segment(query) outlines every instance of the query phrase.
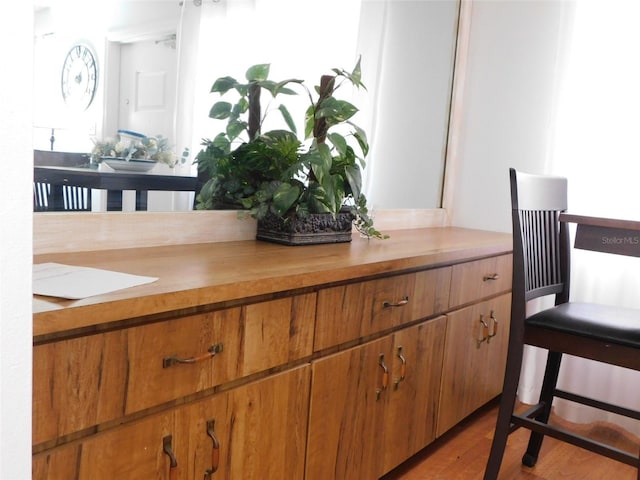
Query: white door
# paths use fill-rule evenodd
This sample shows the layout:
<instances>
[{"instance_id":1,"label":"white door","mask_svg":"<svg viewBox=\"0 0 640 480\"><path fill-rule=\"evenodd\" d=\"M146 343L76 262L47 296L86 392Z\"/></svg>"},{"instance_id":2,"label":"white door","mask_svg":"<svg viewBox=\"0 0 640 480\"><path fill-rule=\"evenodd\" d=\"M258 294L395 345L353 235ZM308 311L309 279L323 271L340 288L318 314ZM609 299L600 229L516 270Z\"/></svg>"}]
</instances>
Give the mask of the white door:
<instances>
[{"instance_id":1,"label":"white door","mask_svg":"<svg viewBox=\"0 0 640 480\"><path fill-rule=\"evenodd\" d=\"M164 42L145 41L125 44L121 46L119 123L117 128L131 130L150 136L161 135L168 138L170 142L174 140L174 116L176 89L177 55L176 50Z\"/></svg>"},{"instance_id":2,"label":"white door","mask_svg":"<svg viewBox=\"0 0 640 480\"><path fill-rule=\"evenodd\" d=\"M159 41L142 41L121 44L120 55L120 89L118 128L138 132L148 136L157 136L161 135L169 140L169 145L175 149L173 144L175 140L174 117L176 92L177 58L175 43ZM177 192L148 192L148 210L157 211L172 211ZM134 209L135 202L133 192L126 192L123 209ZM153 170L159 173L169 173L168 166L159 163Z\"/></svg>"}]
</instances>

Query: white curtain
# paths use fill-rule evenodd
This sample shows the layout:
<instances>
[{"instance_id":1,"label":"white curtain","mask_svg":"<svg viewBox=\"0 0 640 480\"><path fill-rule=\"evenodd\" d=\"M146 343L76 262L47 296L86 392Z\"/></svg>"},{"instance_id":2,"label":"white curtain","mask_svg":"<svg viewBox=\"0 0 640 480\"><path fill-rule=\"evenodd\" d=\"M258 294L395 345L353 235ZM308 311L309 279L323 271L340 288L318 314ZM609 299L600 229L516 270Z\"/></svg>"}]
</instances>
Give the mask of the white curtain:
<instances>
[{"instance_id":1,"label":"white curtain","mask_svg":"<svg viewBox=\"0 0 640 480\"><path fill-rule=\"evenodd\" d=\"M557 122L554 128L555 147L549 157L548 172L565 176L569 178L569 211L573 213L620 218L640 219L640 204L638 190L640 179L640 82L640 63L637 58L640 47L640 3L635 0L579 0L575 5L573 28L569 35L569 46L563 81L557 97ZM575 250L572 254L572 301L590 301L640 308L640 259ZM559 384L564 388L640 410L640 373L576 358L566 357L561 370ZM607 421L621 425L636 434L640 434L638 422L610 414L605 414L564 401L557 401L556 410L562 417L578 422ZM541 381L545 356L537 349L528 349L519 398L528 403L535 401L533 394Z\"/></svg>"}]
</instances>

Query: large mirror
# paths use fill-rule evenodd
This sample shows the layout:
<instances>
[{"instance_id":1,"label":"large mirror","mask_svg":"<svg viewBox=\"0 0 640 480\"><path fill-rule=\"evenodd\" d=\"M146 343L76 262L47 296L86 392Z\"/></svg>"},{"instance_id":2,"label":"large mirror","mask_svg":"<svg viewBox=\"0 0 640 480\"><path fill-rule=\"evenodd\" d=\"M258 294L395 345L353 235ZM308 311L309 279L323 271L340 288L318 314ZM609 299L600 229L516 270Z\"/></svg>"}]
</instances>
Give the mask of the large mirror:
<instances>
[{"instance_id":1,"label":"large mirror","mask_svg":"<svg viewBox=\"0 0 640 480\"><path fill-rule=\"evenodd\" d=\"M365 177L367 197L376 208L432 209L441 207L459 10L459 0L207 0L114 0L108 1L36 0L34 148L86 152L93 147L92 139L113 136L119 128L168 137L177 152L189 148L192 156L169 172L184 176L197 174L192 162L202 139L215 136L221 127L207 115L214 98L209 92L213 79L227 74L241 79L247 67L256 63L271 63L273 79L304 78L310 86L317 84L320 75L335 67L350 69L360 55L366 92L353 92L353 101L360 109L357 123L366 129L371 146ZM91 99L79 99L80 107L64 98L61 74L66 57L75 45L86 45L95 57L98 79ZM189 209L193 203L188 199L179 201L157 201L160 209ZM293 114L302 123L305 99L301 97L300 111Z\"/></svg>"}]
</instances>

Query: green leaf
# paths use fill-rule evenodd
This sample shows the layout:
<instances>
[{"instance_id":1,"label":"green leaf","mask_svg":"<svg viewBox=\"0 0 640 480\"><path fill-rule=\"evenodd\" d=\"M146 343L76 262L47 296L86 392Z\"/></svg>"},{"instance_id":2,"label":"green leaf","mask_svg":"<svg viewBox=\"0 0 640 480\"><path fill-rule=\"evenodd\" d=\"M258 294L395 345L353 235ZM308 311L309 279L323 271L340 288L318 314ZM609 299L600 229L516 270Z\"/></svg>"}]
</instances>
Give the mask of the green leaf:
<instances>
[{"instance_id":1,"label":"green leaf","mask_svg":"<svg viewBox=\"0 0 640 480\"><path fill-rule=\"evenodd\" d=\"M219 93L222 95L228 91L236 86L238 82L232 77L228 76L224 77L221 77L216 80L211 88L210 92L214 93Z\"/></svg>"},{"instance_id":2,"label":"green leaf","mask_svg":"<svg viewBox=\"0 0 640 480\"><path fill-rule=\"evenodd\" d=\"M325 144L316 144L315 139L309 152L309 158L312 170L320 184L323 184L325 177L329 176L332 163L332 158L329 146Z\"/></svg>"},{"instance_id":3,"label":"green leaf","mask_svg":"<svg viewBox=\"0 0 640 480\"><path fill-rule=\"evenodd\" d=\"M258 64L253 66L252 66L247 70L245 75L247 80L250 82L258 82L267 80L269 73L270 68L270 64Z\"/></svg>"},{"instance_id":4,"label":"green leaf","mask_svg":"<svg viewBox=\"0 0 640 480\"><path fill-rule=\"evenodd\" d=\"M356 139L363 153L363 157L367 157L369 149L369 145L367 139L366 132L361 128L351 122L347 122L354 128L355 132L354 131L353 135Z\"/></svg>"},{"instance_id":5,"label":"green leaf","mask_svg":"<svg viewBox=\"0 0 640 480\"><path fill-rule=\"evenodd\" d=\"M237 103L232 107L232 111L231 116L236 119L247 111L249 107L249 103L247 99L247 98L244 97L239 99Z\"/></svg>"},{"instance_id":6,"label":"green leaf","mask_svg":"<svg viewBox=\"0 0 640 480\"><path fill-rule=\"evenodd\" d=\"M227 153L230 151L230 142L229 140L224 133L219 133L211 143L216 147L219 148Z\"/></svg>"},{"instance_id":7,"label":"green leaf","mask_svg":"<svg viewBox=\"0 0 640 480\"><path fill-rule=\"evenodd\" d=\"M361 66L361 57L359 57L357 62L352 72L347 72L346 70L335 68L331 70L338 76L344 77L349 80L352 84L358 88L362 88L366 90L366 86L362 83Z\"/></svg>"},{"instance_id":8,"label":"green leaf","mask_svg":"<svg viewBox=\"0 0 640 480\"><path fill-rule=\"evenodd\" d=\"M269 80L264 80L256 82L261 88L263 88L271 93L274 98L276 95L276 90L277 86L276 82Z\"/></svg>"},{"instance_id":9,"label":"green leaf","mask_svg":"<svg viewBox=\"0 0 640 480\"><path fill-rule=\"evenodd\" d=\"M329 213L333 212L332 203L326 191L323 187L319 185L310 186L308 190L308 209L310 212L323 213Z\"/></svg>"},{"instance_id":10,"label":"green leaf","mask_svg":"<svg viewBox=\"0 0 640 480\"><path fill-rule=\"evenodd\" d=\"M242 98L243 98L247 97L249 88L249 84L236 84L235 87L236 90Z\"/></svg>"},{"instance_id":11,"label":"green leaf","mask_svg":"<svg viewBox=\"0 0 640 480\"><path fill-rule=\"evenodd\" d=\"M316 118L325 118L330 125L334 125L346 121L358 112L358 110L355 106L348 102L343 100L339 100L334 97L329 97L323 101L320 107L316 112Z\"/></svg>"},{"instance_id":12,"label":"green leaf","mask_svg":"<svg viewBox=\"0 0 640 480\"><path fill-rule=\"evenodd\" d=\"M293 205L300 195L300 189L296 186L286 183L282 183L278 188L273 195L273 206L277 214L281 216L285 214Z\"/></svg>"},{"instance_id":13,"label":"green leaf","mask_svg":"<svg viewBox=\"0 0 640 480\"><path fill-rule=\"evenodd\" d=\"M341 156L346 155L347 151L348 145L344 137L337 133L329 133L327 136L330 141L336 149Z\"/></svg>"},{"instance_id":14,"label":"green leaf","mask_svg":"<svg viewBox=\"0 0 640 480\"><path fill-rule=\"evenodd\" d=\"M285 122L289 128L293 133L297 133L297 131L295 123L290 113L286 107L285 105L279 105L278 108L282 115Z\"/></svg>"},{"instance_id":15,"label":"green leaf","mask_svg":"<svg viewBox=\"0 0 640 480\"><path fill-rule=\"evenodd\" d=\"M350 78L353 84L357 86L364 86L361 82L361 56L359 56L358 60L349 78Z\"/></svg>"},{"instance_id":16,"label":"green leaf","mask_svg":"<svg viewBox=\"0 0 640 480\"><path fill-rule=\"evenodd\" d=\"M231 112L232 105L228 102L224 101L219 101L214 104L210 110L209 117L215 119L224 119L228 118Z\"/></svg>"},{"instance_id":17,"label":"green leaf","mask_svg":"<svg viewBox=\"0 0 640 480\"><path fill-rule=\"evenodd\" d=\"M315 122L314 112L314 106L310 105L307 109L305 113L305 139L311 138L313 134L313 130Z\"/></svg>"},{"instance_id":18,"label":"green leaf","mask_svg":"<svg viewBox=\"0 0 640 480\"><path fill-rule=\"evenodd\" d=\"M361 172L357 165L350 165L345 168L345 174L347 178L352 194L355 199L359 198L361 194L362 182Z\"/></svg>"},{"instance_id":19,"label":"green leaf","mask_svg":"<svg viewBox=\"0 0 640 480\"><path fill-rule=\"evenodd\" d=\"M247 127L247 123L243 121L231 121L227 124L226 133L230 140L233 140L238 137L241 133L245 131Z\"/></svg>"},{"instance_id":20,"label":"green leaf","mask_svg":"<svg viewBox=\"0 0 640 480\"><path fill-rule=\"evenodd\" d=\"M276 84L275 95L280 94L293 95L297 95L297 92L291 89L285 87L290 83L296 83L302 85L304 82L304 80L296 79L287 79Z\"/></svg>"}]
</instances>

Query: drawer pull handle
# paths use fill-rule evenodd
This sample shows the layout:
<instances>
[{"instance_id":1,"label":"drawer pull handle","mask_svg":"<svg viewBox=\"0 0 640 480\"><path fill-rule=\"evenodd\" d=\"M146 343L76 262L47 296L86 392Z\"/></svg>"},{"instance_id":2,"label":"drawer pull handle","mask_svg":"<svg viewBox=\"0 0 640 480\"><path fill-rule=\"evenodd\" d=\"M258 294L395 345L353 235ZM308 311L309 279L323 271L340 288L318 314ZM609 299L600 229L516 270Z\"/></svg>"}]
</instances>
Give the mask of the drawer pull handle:
<instances>
[{"instance_id":1,"label":"drawer pull handle","mask_svg":"<svg viewBox=\"0 0 640 480\"><path fill-rule=\"evenodd\" d=\"M409 300L409 296L405 296L403 299L397 302L393 302L385 301L383 303L383 308L396 307L400 307L408 304Z\"/></svg>"},{"instance_id":2,"label":"drawer pull handle","mask_svg":"<svg viewBox=\"0 0 640 480\"><path fill-rule=\"evenodd\" d=\"M405 380L406 374L407 364L406 359L403 352L403 346L398 346L397 351L397 356L400 360L401 364L400 377L394 380L394 389L398 389L401 382Z\"/></svg>"},{"instance_id":3,"label":"drawer pull handle","mask_svg":"<svg viewBox=\"0 0 640 480\"><path fill-rule=\"evenodd\" d=\"M492 327L493 325L492 333L488 334L488 338L487 343L489 343L489 339L496 336L498 331L498 321L496 317L495 316L495 312L492 310L490 314L490 320L492 320Z\"/></svg>"},{"instance_id":4,"label":"drawer pull handle","mask_svg":"<svg viewBox=\"0 0 640 480\"><path fill-rule=\"evenodd\" d=\"M378 400L383 392L387 389L388 383L388 376L389 378L388 368L386 365L384 358L384 354L380 354L378 362L379 366L383 369L382 381L382 385L376 389L376 400Z\"/></svg>"},{"instance_id":5,"label":"drawer pull handle","mask_svg":"<svg viewBox=\"0 0 640 480\"><path fill-rule=\"evenodd\" d=\"M223 343L218 343L213 345L208 349L206 353L193 357L185 358L181 358L176 356L172 356L163 358L163 368L168 368L175 365L180 364L192 364L209 359L213 357L217 354L223 351Z\"/></svg>"},{"instance_id":6,"label":"drawer pull handle","mask_svg":"<svg viewBox=\"0 0 640 480\"><path fill-rule=\"evenodd\" d=\"M176 458L172 448L172 435L168 435L163 438L163 452L168 456L170 460L169 477L170 480L177 480L177 466L178 466Z\"/></svg>"},{"instance_id":7,"label":"drawer pull handle","mask_svg":"<svg viewBox=\"0 0 640 480\"><path fill-rule=\"evenodd\" d=\"M219 464L219 452L220 446L219 442L215 433L215 420L213 419L207 421L207 435L211 438L213 443L212 450L212 454L211 467L205 471L205 480L211 479L212 474L218 470Z\"/></svg>"},{"instance_id":8,"label":"drawer pull handle","mask_svg":"<svg viewBox=\"0 0 640 480\"><path fill-rule=\"evenodd\" d=\"M482 325L482 338L477 340L477 348L479 348L483 342L487 341L488 344L489 338L489 327L487 323L484 319L484 315L480 314L480 322Z\"/></svg>"},{"instance_id":9,"label":"drawer pull handle","mask_svg":"<svg viewBox=\"0 0 640 480\"><path fill-rule=\"evenodd\" d=\"M499 279L500 277L498 273L494 273L492 274L488 274L483 276L483 281L494 281Z\"/></svg>"}]
</instances>

